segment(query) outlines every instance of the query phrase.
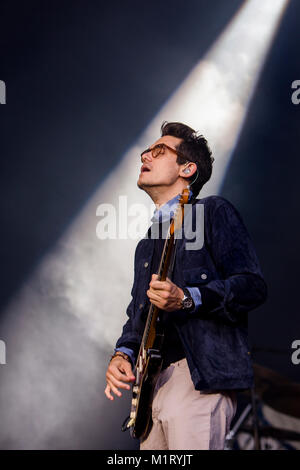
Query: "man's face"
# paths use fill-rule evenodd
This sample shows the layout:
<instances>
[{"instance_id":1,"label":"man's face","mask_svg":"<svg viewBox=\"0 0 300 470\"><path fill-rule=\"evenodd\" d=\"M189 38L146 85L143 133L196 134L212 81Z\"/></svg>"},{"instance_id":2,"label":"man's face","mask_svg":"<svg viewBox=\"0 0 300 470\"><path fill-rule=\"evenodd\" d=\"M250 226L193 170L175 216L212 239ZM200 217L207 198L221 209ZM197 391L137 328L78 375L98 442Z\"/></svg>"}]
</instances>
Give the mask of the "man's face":
<instances>
[{"instance_id":1,"label":"man's face","mask_svg":"<svg viewBox=\"0 0 300 470\"><path fill-rule=\"evenodd\" d=\"M139 188L144 189L155 186L172 186L177 181L180 167L176 162L177 158L177 154L165 147L164 149L164 153L159 154L156 158L153 158L151 152L149 152L143 155L142 160L141 170L137 184ZM177 145L181 143L182 139L175 137L166 135L157 140L150 148L153 148L156 144L164 143L175 150Z\"/></svg>"}]
</instances>

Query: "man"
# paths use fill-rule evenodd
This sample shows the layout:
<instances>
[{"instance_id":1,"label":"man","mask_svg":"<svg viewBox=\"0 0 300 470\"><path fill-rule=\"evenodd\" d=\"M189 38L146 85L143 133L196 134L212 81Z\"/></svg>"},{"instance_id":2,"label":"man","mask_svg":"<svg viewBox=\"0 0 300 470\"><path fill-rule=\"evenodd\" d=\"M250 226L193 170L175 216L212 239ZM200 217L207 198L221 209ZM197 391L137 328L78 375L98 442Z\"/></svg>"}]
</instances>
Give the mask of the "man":
<instances>
[{"instance_id":1,"label":"man","mask_svg":"<svg viewBox=\"0 0 300 470\"><path fill-rule=\"evenodd\" d=\"M137 186L146 191L157 207L147 236L138 243L135 254L135 270L131 301L127 309L128 320L124 326L106 373L107 386L104 393L111 400L122 395L119 389L130 389L130 383L135 380L132 370L138 351L150 302L163 311L163 321L165 328L165 338L163 346L163 365L156 385L152 406L152 428L148 436L140 442L140 449L223 449L225 437L236 410L236 391L250 388L253 384L253 371L247 339L247 314L266 300L267 288L250 238L239 214L230 202L219 196L195 199L202 187L211 177L213 159L205 137L197 135L193 129L181 123L163 123L160 138L148 149L142 153L142 165ZM197 220L197 205L204 207L204 227L196 226L194 231L204 230L204 242L196 249L189 249L184 229L182 239L177 240L176 254L172 277L163 282L158 280L157 271L163 246L163 238L151 239L151 229L169 222L183 189L188 186L191 190L192 220Z\"/></svg>"}]
</instances>

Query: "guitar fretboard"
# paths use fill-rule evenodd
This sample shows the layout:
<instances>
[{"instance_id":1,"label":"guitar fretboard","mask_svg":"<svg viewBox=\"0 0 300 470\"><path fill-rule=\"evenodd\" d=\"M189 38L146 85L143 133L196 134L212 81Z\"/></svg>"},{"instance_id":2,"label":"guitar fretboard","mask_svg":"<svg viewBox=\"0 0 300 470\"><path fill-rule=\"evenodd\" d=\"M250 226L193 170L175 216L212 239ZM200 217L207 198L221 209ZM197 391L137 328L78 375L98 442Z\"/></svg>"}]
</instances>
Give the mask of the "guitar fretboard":
<instances>
[{"instance_id":1,"label":"guitar fretboard","mask_svg":"<svg viewBox=\"0 0 300 470\"><path fill-rule=\"evenodd\" d=\"M165 241L157 274L158 274L158 279L164 281L167 276L167 271L170 265L170 261L172 257L172 252L175 246L174 239L174 235L175 231L182 225L183 215L183 208L185 203L187 203L189 195L189 190L184 189L175 212L174 216L171 221ZM157 320L159 310L156 306L151 303L148 313L145 325L143 336L141 343L139 352L136 363L136 369L142 360L143 361L145 357L145 353L147 342L148 344L149 335L155 314Z\"/></svg>"},{"instance_id":2,"label":"guitar fretboard","mask_svg":"<svg viewBox=\"0 0 300 470\"><path fill-rule=\"evenodd\" d=\"M161 280L162 278L163 273L165 269L165 265L170 245L170 243L174 242L174 237L172 234L170 237L170 231L169 229L168 235L165 241L163 250L160 263L157 274L158 274L158 279ZM142 341L142 345L144 348L148 340L149 334L150 329L155 309L154 310L155 305L151 304L149 310L145 326L144 333Z\"/></svg>"}]
</instances>

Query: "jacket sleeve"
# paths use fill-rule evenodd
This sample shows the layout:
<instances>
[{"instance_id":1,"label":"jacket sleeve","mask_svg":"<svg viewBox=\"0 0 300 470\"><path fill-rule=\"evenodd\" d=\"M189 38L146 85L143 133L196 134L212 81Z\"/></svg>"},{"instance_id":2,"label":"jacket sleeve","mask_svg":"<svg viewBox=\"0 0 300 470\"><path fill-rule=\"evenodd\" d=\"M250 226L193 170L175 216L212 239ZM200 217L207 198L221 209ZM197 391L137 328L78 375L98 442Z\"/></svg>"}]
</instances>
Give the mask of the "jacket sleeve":
<instances>
[{"instance_id":1,"label":"jacket sleeve","mask_svg":"<svg viewBox=\"0 0 300 470\"><path fill-rule=\"evenodd\" d=\"M133 297L127 308L126 313L128 317L126 322L123 327L122 333L120 337L116 343L115 349L118 349L122 347L126 347L132 351L132 361L134 362L139 350L140 337L133 327L133 321L132 321L134 305L134 300Z\"/></svg>"},{"instance_id":2,"label":"jacket sleeve","mask_svg":"<svg viewBox=\"0 0 300 470\"><path fill-rule=\"evenodd\" d=\"M135 251L134 264L134 280L131 292L131 300L126 310L126 314L128 318L122 329L122 333L116 343L115 349L118 349L122 347L129 348L132 352L131 357L133 362L138 354L141 338L140 334L135 327L134 316L135 295L137 283L137 267L138 251L139 243Z\"/></svg>"},{"instance_id":3,"label":"jacket sleeve","mask_svg":"<svg viewBox=\"0 0 300 470\"><path fill-rule=\"evenodd\" d=\"M265 302L267 295L267 286L264 280L256 253L251 239L239 213L230 202L225 200L214 212L208 228L208 249L215 265L219 279L212 280L204 285L198 286L201 294L202 303L197 309L199 314L211 316L223 317L231 322L237 322L242 314L250 311Z\"/></svg>"}]
</instances>

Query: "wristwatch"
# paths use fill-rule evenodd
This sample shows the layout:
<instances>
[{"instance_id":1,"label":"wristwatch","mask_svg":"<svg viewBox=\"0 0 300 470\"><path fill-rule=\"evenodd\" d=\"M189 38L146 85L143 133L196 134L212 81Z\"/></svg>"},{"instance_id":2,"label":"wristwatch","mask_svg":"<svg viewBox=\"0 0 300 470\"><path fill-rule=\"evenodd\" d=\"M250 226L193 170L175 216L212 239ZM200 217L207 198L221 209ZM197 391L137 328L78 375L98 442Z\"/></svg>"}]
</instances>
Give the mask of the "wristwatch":
<instances>
[{"instance_id":1,"label":"wristwatch","mask_svg":"<svg viewBox=\"0 0 300 470\"><path fill-rule=\"evenodd\" d=\"M181 302L181 309L186 310L191 310L195 308L194 302L188 290L189 289L183 288L184 296Z\"/></svg>"}]
</instances>

